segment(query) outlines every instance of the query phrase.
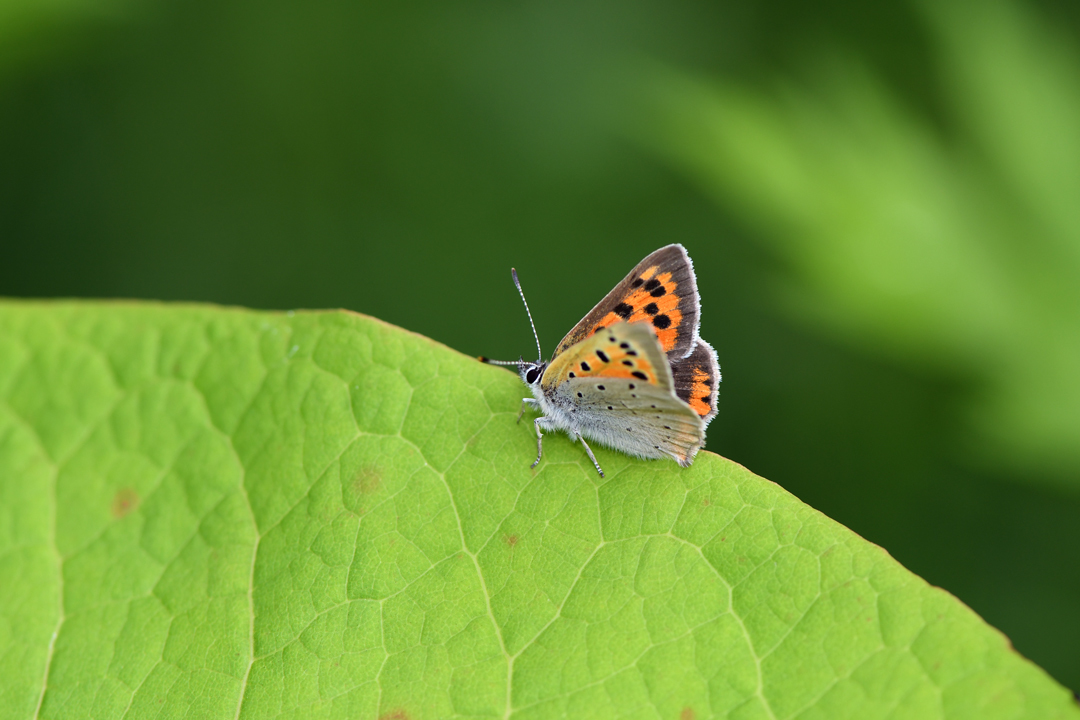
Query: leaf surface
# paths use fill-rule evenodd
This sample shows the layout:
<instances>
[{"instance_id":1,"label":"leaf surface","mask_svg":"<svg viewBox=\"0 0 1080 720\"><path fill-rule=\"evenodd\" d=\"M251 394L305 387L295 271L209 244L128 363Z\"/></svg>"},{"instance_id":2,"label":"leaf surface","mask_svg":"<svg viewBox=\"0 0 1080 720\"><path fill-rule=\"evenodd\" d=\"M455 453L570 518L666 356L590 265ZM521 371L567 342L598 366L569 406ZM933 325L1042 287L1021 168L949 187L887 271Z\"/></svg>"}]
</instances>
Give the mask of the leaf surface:
<instances>
[{"instance_id":1,"label":"leaf surface","mask_svg":"<svg viewBox=\"0 0 1080 720\"><path fill-rule=\"evenodd\" d=\"M0 708L0 718L437 718L464 717L802 718L1080 718L1071 694L1011 649L1006 639L953 597L906 571L883 551L733 462L703 452L689 470L596 449L608 479L599 479L581 448L562 436L550 437L538 471L528 469L536 447L531 425L514 423L523 389L515 376L377 320L345 312L271 314L209 307L118 304L0 303Z\"/></svg>"}]
</instances>

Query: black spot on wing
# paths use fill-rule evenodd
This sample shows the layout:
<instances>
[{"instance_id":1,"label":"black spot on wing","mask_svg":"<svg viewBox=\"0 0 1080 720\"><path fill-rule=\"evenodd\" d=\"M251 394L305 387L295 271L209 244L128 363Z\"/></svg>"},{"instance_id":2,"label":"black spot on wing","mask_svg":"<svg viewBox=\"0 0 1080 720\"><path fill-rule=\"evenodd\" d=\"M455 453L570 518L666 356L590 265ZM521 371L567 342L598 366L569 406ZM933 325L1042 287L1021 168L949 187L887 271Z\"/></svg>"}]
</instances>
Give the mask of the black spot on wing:
<instances>
[{"instance_id":1,"label":"black spot on wing","mask_svg":"<svg viewBox=\"0 0 1080 720\"><path fill-rule=\"evenodd\" d=\"M669 328L671 325L671 319L665 314L660 314L653 318L652 323L658 329L663 330Z\"/></svg>"},{"instance_id":2,"label":"black spot on wing","mask_svg":"<svg viewBox=\"0 0 1080 720\"><path fill-rule=\"evenodd\" d=\"M633 307L628 304L624 303L619 303L612 311L621 318L625 319L631 315L633 311Z\"/></svg>"}]
</instances>

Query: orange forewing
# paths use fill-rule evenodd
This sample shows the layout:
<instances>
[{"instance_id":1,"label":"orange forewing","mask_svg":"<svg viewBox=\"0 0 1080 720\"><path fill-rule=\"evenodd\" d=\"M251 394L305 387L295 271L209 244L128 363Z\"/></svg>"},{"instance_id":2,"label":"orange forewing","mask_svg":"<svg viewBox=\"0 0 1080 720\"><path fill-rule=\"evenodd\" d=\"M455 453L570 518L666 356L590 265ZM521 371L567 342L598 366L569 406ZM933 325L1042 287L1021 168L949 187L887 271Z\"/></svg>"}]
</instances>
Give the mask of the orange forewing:
<instances>
[{"instance_id":1,"label":"orange forewing","mask_svg":"<svg viewBox=\"0 0 1080 720\"><path fill-rule=\"evenodd\" d=\"M675 346L683 318L682 313L679 309L678 283L673 280L671 271L657 274L659 267L653 266L640 275L644 282L622 298L619 304L589 330L593 333L616 322L652 322L664 352L670 352ZM652 285L653 279L658 284ZM657 295L662 287L663 292Z\"/></svg>"},{"instance_id":2,"label":"orange forewing","mask_svg":"<svg viewBox=\"0 0 1080 720\"><path fill-rule=\"evenodd\" d=\"M691 352L696 335L699 310L696 284L690 260L680 245L670 245L651 254L635 267L563 340L555 351L554 358L576 343L617 322L649 322L654 329L663 350L673 358L685 357Z\"/></svg>"}]
</instances>

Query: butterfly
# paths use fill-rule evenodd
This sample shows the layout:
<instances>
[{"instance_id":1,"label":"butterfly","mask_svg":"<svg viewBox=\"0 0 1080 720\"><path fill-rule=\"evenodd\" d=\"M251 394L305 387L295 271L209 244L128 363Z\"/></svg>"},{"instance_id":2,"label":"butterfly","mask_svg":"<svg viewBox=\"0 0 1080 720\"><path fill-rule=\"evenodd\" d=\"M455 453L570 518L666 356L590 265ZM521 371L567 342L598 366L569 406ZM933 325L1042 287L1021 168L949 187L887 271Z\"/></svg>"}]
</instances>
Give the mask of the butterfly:
<instances>
[{"instance_id":1,"label":"butterfly","mask_svg":"<svg viewBox=\"0 0 1080 720\"><path fill-rule=\"evenodd\" d=\"M561 430L581 442L601 477L605 476L585 438L640 458L671 458L686 468L705 443L705 429L716 414L717 388L721 375L715 350L698 336L700 307L695 275L689 256L680 244L671 244L648 255L563 338L549 361L544 361L536 329L515 269L511 274L526 309L537 345L538 361L495 361L481 356L481 361L501 365L516 365L521 378L534 397L522 399L519 423L527 405L540 409L541 415L534 420L538 452L533 468L542 460L544 431Z\"/></svg>"}]
</instances>

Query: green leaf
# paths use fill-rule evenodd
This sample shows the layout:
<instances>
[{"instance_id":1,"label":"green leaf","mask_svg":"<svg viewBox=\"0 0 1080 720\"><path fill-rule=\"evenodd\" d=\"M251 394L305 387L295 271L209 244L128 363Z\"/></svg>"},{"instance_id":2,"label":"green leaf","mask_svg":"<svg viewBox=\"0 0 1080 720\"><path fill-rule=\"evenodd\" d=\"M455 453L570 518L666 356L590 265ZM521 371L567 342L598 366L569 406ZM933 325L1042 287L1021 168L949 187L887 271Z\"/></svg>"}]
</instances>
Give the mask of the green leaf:
<instances>
[{"instance_id":1,"label":"green leaf","mask_svg":"<svg viewBox=\"0 0 1080 720\"><path fill-rule=\"evenodd\" d=\"M536 472L529 470L536 443L528 423L514 423L523 389L513 375L376 320L344 312L270 314L206 307L111 304L0 303L0 718L278 717L409 718L487 717L784 718L1080 718L1070 693L1012 650L1007 640L954 598L903 569L884 552L731 461L703 452L689 470L596 450L609 476L601 481L577 445L554 435Z\"/></svg>"}]
</instances>

